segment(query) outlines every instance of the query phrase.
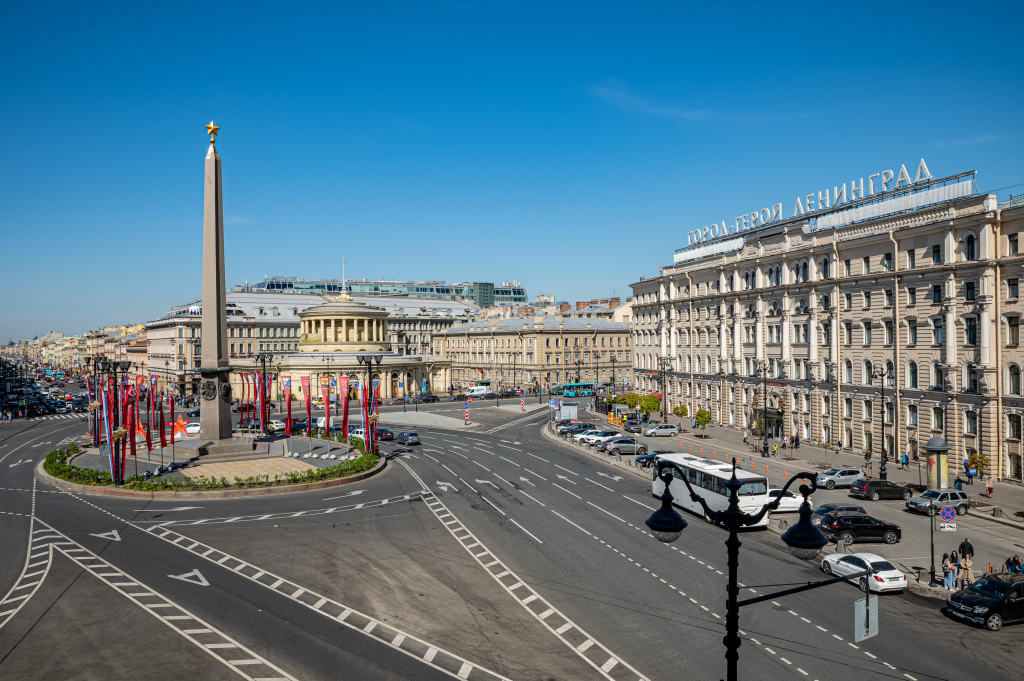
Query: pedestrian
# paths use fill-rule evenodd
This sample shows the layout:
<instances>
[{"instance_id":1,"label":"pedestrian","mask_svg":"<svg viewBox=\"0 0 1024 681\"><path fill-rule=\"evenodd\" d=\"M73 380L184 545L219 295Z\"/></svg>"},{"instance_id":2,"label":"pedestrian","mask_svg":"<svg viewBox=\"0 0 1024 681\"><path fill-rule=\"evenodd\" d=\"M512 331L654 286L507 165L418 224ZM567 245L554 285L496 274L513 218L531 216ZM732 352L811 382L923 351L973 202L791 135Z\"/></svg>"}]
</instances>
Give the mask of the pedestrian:
<instances>
[{"instance_id":1,"label":"pedestrian","mask_svg":"<svg viewBox=\"0 0 1024 681\"><path fill-rule=\"evenodd\" d=\"M942 560L943 582L943 587L948 590L952 590L953 583L952 570L949 553L944 553ZM955 551L953 555L955 556Z\"/></svg>"},{"instance_id":2,"label":"pedestrian","mask_svg":"<svg viewBox=\"0 0 1024 681\"><path fill-rule=\"evenodd\" d=\"M907 453L903 453L901 456L901 465L902 469L907 470L909 467L909 457Z\"/></svg>"},{"instance_id":3,"label":"pedestrian","mask_svg":"<svg viewBox=\"0 0 1024 681\"><path fill-rule=\"evenodd\" d=\"M948 560L943 562L944 576L944 585L950 590L956 590L956 577L958 569L959 557L957 551L952 551ZM945 572L948 567L948 574Z\"/></svg>"},{"instance_id":4,"label":"pedestrian","mask_svg":"<svg viewBox=\"0 0 1024 681\"><path fill-rule=\"evenodd\" d=\"M749 430L745 428L743 432L743 443L746 445L750 443L748 441L749 437Z\"/></svg>"},{"instance_id":5,"label":"pedestrian","mask_svg":"<svg viewBox=\"0 0 1024 681\"><path fill-rule=\"evenodd\" d=\"M974 549L969 538L965 538L963 542L962 541L958 548L961 557L973 557L974 553Z\"/></svg>"},{"instance_id":6,"label":"pedestrian","mask_svg":"<svg viewBox=\"0 0 1024 681\"><path fill-rule=\"evenodd\" d=\"M954 483L954 487L958 490L962 490L963 484L963 483L962 479L958 475Z\"/></svg>"},{"instance_id":7,"label":"pedestrian","mask_svg":"<svg viewBox=\"0 0 1024 681\"><path fill-rule=\"evenodd\" d=\"M967 484L969 485L973 484L969 459L966 455L963 461L963 465L967 479Z\"/></svg>"},{"instance_id":8,"label":"pedestrian","mask_svg":"<svg viewBox=\"0 0 1024 681\"><path fill-rule=\"evenodd\" d=\"M986 483L987 495L991 499L993 494L994 488L994 483L993 479L991 475L989 475L986 480L985 485Z\"/></svg>"},{"instance_id":9,"label":"pedestrian","mask_svg":"<svg viewBox=\"0 0 1024 681\"><path fill-rule=\"evenodd\" d=\"M973 562L971 555L964 555L962 554L960 562L960 571L958 575L958 584L962 588L966 588L974 581L972 568Z\"/></svg>"},{"instance_id":10,"label":"pedestrian","mask_svg":"<svg viewBox=\"0 0 1024 681\"><path fill-rule=\"evenodd\" d=\"M779 449L778 445L773 445L772 450L772 452L773 456L778 457L778 449Z\"/></svg>"}]
</instances>

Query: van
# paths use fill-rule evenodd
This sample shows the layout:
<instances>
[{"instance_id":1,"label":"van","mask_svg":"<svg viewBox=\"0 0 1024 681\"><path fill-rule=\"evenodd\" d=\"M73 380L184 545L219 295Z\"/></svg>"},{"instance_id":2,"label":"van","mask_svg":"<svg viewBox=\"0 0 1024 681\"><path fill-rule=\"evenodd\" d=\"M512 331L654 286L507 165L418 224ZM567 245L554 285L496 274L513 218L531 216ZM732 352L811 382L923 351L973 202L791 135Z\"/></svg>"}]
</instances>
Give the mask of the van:
<instances>
[{"instance_id":1,"label":"van","mask_svg":"<svg viewBox=\"0 0 1024 681\"><path fill-rule=\"evenodd\" d=\"M463 393L468 397L479 397L488 394L489 390L488 386L473 386L466 389Z\"/></svg>"}]
</instances>

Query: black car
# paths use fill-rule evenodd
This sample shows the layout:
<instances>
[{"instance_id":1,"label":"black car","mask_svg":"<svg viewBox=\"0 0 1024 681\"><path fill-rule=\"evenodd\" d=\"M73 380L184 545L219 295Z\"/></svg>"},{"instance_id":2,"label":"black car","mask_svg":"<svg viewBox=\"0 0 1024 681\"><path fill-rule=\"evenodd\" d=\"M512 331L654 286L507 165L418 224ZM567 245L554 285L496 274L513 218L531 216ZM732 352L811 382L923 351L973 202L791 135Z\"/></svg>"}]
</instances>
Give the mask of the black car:
<instances>
[{"instance_id":1,"label":"black car","mask_svg":"<svg viewBox=\"0 0 1024 681\"><path fill-rule=\"evenodd\" d=\"M466 394L454 394L449 397L448 402L466 402Z\"/></svg>"},{"instance_id":2,"label":"black car","mask_svg":"<svg viewBox=\"0 0 1024 681\"><path fill-rule=\"evenodd\" d=\"M910 487L885 480L869 479L857 481L853 484L849 494L854 497L868 499L875 501L882 499L898 499L909 500L913 495L913 491Z\"/></svg>"},{"instance_id":3,"label":"black car","mask_svg":"<svg viewBox=\"0 0 1024 681\"><path fill-rule=\"evenodd\" d=\"M200 408L197 407L185 412L185 416L190 417L195 417L200 416Z\"/></svg>"},{"instance_id":4,"label":"black car","mask_svg":"<svg viewBox=\"0 0 1024 681\"><path fill-rule=\"evenodd\" d=\"M643 429L640 423L636 421L628 420L624 427L624 431L632 433L641 433Z\"/></svg>"},{"instance_id":5,"label":"black car","mask_svg":"<svg viewBox=\"0 0 1024 681\"><path fill-rule=\"evenodd\" d=\"M1024 621L1024 574L997 573L999 574L988 574L973 582L970 586L951 595L946 601L946 612L956 617L982 625L990 631L998 631L1005 624Z\"/></svg>"},{"instance_id":6,"label":"black car","mask_svg":"<svg viewBox=\"0 0 1024 681\"><path fill-rule=\"evenodd\" d=\"M587 430L593 429L594 425L590 423L572 423L568 425L558 428L559 434L570 435Z\"/></svg>"},{"instance_id":7,"label":"black car","mask_svg":"<svg viewBox=\"0 0 1024 681\"><path fill-rule=\"evenodd\" d=\"M897 525L880 520L867 515L829 513L824 516L819 526L820 531L831 541L840 542L847 546L857 542L881 541L890 544L898 543L901 538L901 528Z\"/></svg>"},{"instance_id":8,"label":"black car","mask_svg":"<svg viewBox=\"0 0 1024 681\"><path fill-rule=\"evenodd\" d=\"M811 520L812 524L816 526L820 524L823 517L827 514L832 513L836 514L843 513L851 513L855 514L866 515L866 511L861 507L852 503L836 502L832 502L823 504L813 510Z\"/></svg>"},{"instance_id":9,"label":"black car","mask_svg":"<svg viewBox=\"0 0 1024 681\"><path fill-rule=\"evenodd\" d=\"M431 394L427 394L422 396L422 403L435 403L440 401L440 398L438 396Z\"/></svg>"},{"instance_id":10,"label":"black car","mask_svg":"<svg viewBox=\"0 0 1024 681\"><path fill-rule=\"evenodd\" d=\"M390 440L394 440L394 433L390 429L386 428L382 428L378 427L376 432L379 441Z\"/></svg>"}]
</instances>

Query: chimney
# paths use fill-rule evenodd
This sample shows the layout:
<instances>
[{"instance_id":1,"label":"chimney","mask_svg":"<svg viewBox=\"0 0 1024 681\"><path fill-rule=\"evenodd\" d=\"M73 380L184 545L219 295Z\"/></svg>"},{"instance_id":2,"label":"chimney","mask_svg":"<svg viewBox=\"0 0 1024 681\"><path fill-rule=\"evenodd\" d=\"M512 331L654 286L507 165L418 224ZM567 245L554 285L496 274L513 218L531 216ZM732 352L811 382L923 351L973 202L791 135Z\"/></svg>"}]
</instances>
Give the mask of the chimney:
<instances>
[{"instance_id":1,"label":"chimney","mask_svg":"<svg viewBox=\"0 0 1024 681\"><path fill-rule=\"evenodd\" d=\"M579 301L577 302L576 303L576 309L577 311L591 304L588 302Z\"/></svg>"},{"instance_id":2,"label":"chimney","mask_svg":"<svg viewBox=\"0 0 1024 681\"><path fill-rule=\"evenodd\" d=\"M568 304L560 304L559 307L559 313L563 313L569 311L572 307Z\"/></svg>"},{"instance_id":3,"label":"chimney","mask_svg":"<svg viewBox=\"0 0 1024 681\"><path fill-rule=\"evenodd\" d=\"M614 297L616 298L612 298L608 301L610 307L616 307L620 305L622 300L618 297Z\"/></svg>"}]
</instances>

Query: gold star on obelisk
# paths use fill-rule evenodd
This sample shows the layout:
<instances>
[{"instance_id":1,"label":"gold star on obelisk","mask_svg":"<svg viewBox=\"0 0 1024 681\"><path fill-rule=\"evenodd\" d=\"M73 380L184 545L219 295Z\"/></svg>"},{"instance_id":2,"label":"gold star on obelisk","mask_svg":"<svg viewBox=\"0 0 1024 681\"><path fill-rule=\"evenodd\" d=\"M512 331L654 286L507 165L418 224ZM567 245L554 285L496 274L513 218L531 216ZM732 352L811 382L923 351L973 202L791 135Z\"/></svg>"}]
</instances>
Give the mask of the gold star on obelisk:
<instances>
[{"instance_id":1,"label":"gold star on obelisk","mask_svg":"<svg viewBox=\"0 0 1024 681\"><path fill-rule=\"evenodd\" d=\"M209 135L211 135L210 140L211 144L215 144L216 139L215 138L218 134L220 127L215 125L213 121L211 120L210 124L206 125L205 126Z\"/></svg>"}]
</instances>

